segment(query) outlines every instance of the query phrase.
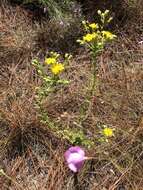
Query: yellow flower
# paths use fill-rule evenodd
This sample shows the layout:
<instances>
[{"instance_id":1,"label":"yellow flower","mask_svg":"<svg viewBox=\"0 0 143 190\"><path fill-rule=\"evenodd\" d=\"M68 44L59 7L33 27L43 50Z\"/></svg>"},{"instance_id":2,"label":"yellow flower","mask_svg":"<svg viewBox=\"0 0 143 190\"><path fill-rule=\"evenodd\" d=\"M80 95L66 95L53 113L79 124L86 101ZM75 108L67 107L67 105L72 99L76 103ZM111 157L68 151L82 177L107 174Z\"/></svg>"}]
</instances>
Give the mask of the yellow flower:
<instances>
[{"instance_id":1,"label":"yellow flower","mask_svg":"<svg viewBox=\"0 0 143 190\"><path fill-rule=\"evenodd\" d=\"M114 39L114 38L117 36L108 31L102 31L102 34L105 39L110 40Z\"/></svg>"},{"instance_id":2,"label":"yellow flower","mask_svg":"<svg viewBox=\"0 0 143 190\"><path fill-rule=\"evenodd\" d=\"M55 75L57 75L61 73L64 69L64 65L60 63L58 63L54 64L51 68L51 72Z\"/></svg>"},{"instance_id":3,"label":"yellow flower","mask_svg":"<svg viewBox=\"0 0 143 190\"><path fill-rule=\"evenodd\" d=\"M88 25L90 26L89 27L93 29L94 30L98 29L98 24L92 23Z\"/></svg>"},{"instance_id":4,"label":"yellow flower","mask_svg":"<svg viewBox=\"0 0 143 190\"><path fill-rule=\"evenodd\" d=\"M46 58L45 61L45 63L49 65L54 64L57 62L55 58L49 57L51 58Z\"/></svg>"},{"instance_id":5,"label":"yellow flower","mask_svg":"<svg viewBox=\"0 0 143 190\"><path fill-rule=\"evenodd\" d=\"M108 127L107 127L103 129L103 132L104 136L108 137L112 137L114 134L113 133L113 129L112 129Z\"/></svg>"},{"instance_id":6,"label":"yellow flower","mask_svg":"<svg viewBox=\"0 0 143 190\"><path fill-rule=\"evenodd\" d=\"M96 33L88 34L90 33L86 34L87 35L83 36L83 41L86 42L90 42L97 38L97 34Z\"/></svg>"}]
</instances>

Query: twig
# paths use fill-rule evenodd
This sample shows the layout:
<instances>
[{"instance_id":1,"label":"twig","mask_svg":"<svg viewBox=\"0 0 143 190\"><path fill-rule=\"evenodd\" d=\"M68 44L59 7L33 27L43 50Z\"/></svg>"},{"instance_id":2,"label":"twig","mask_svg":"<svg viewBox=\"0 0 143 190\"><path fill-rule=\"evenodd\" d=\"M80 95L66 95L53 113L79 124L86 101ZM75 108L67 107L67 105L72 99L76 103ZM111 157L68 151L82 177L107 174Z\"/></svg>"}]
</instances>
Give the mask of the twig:
<instances>
[{"instance_id":1,"label":"twig","mask_svg":"<svg viewBox=\"0 0 143 190\"><path fill-rule=\"evenodd\" d=\"M74 173L74 189L76 190L80 190L80 188L78 180L78 173Z\"/></svg>"}]
</instances>

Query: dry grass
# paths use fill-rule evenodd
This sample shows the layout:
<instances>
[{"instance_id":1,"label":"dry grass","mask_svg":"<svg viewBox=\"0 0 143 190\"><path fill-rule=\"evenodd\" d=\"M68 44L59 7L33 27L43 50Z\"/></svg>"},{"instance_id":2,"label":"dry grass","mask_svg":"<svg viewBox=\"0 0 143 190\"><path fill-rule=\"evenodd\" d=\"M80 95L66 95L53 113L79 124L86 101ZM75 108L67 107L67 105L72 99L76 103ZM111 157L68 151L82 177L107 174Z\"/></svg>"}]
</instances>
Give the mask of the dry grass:
<instances>
[{"instance_id":1,"label":"dry grass","mask_svg":"<svg viewBox=\"0 0 143 190\"><path fill-rule=\"evenodd\" d=\"M52 48L66 50L66 43L70 42L68 34L74 39L80 34L72 35L78 29L75 27L70 35L70 27L62 31L56 23L48 23L47 28L44 20L42 28L37 22L33 23L30 16L24 11L19 8L12 8L4 4L0 9L1 20L0 25L2 32L2 36L0 39L0 47L1 51L0 56L1 63L0 74L0 166L6 174L0 176L0 184L2 190L39 190L37 189L46 190L74 190L74 182L72 174L65 165L63 155L65 149L69 146L68 142L57 137L45 126L39 122L34 105L35 87L41 83L34 69L30 64L33 57L38 56L42 60L48 48ZM87 112L86 118L81 122L83 130L95 140L95 147L87 151L87 155L94 157L94 160L86 162L82 170L79 175L80 190L143 190L143 181L142 177L143 173L143 146L142 142L143 136L143 56L143 50L137 42L141 40L138 34L131 35L129 36L120 30L120 39L113 44L113 47L109 46L103 54L98 58L99 82L99 88L90 108ZM89 55L81 50L76 50L77 54L73 59L64 75L71 81L70 85L61 89L50 98L51 101L44 103L50 118L60 126L68 126L72 128L79 127L75 125L81 118L81 106L86 96L91 76L91 68ZM108 143L97 143L99 128L102 124L106 124L115 128L115 138L111 139ZM53 40L57 37L57 41L53 45ZM56 35L62 32L63 32L59 38ZM47 34L51 34L53 30L53 34L48 38ZM43 46L40 39L45 41ZM67 36L65 43L64 41L65 35ZM62 40L61 46L57 46ZM140 22L138 26L141 31ZM55 35L54 31L58 31ZM48 28L49 25L53 27ZM134 43L132 39L135 39Z\"/></svg>"}]
</instances>

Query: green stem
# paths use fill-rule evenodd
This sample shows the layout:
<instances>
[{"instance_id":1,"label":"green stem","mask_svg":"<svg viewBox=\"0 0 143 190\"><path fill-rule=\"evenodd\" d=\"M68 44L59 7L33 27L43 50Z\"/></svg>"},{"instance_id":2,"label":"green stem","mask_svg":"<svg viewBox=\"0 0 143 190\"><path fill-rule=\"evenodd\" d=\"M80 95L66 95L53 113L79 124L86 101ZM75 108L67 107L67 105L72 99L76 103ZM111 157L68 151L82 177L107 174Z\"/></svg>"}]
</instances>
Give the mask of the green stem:
<instances>
[{"instance_id":1,"label":"green stem","mask_svg":"<svg viewBox=\"0 0 143 190\"><path fill-rule=\"evenodd\" d=\"M97 78L96 74L97 76L96 67L96 55L94 55L92 59L93 69L93 81L91 91L91 98L95 95L96 87Z\"/></svg>"},{"instance_id":2,"label":"green stem","mask_svg":"<svg viewBox=\"0 0 143 190\"><path fill-rule=\"evenodd\" d=\"M96 54L95 52L92 56L93 71L93 75L91 76L93 76L92 85L88 95L86 98L85 103L88 99L88 103L87 108L81 116L82 120L81 118L80 124L82 125L82 122L86 120L91 110L93 105L93 100L92 102L93 96L94 96L96 92L97 82L97 75L96 60Z\"/></svg>"}]
</instances>

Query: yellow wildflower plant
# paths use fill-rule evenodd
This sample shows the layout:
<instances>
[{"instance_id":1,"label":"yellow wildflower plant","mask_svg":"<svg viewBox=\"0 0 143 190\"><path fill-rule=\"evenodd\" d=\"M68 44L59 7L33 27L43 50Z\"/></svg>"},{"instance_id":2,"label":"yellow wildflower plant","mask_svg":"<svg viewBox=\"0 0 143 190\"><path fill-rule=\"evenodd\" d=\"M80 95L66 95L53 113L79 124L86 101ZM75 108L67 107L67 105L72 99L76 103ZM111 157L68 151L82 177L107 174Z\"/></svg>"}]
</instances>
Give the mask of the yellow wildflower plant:
<instances>
[{"instance_id":1,"label":"yellow wildflower plant","mask_svg":"<svg viewBox=\"0 0 143 190\"><path fill-rule=\"evenodd\" d=\"M112 128L106 127L103 129L103 135L108 138L108 137L112 137L114 135L113 130Z\"/></svg>"},{"instance_id":2,"label":"yellow wildflower plant","mask_svg":"<svg viewBox=\"0 0 143 190\"><path fill-rule=\"evenodd\" d=\"M64 65L61 63L57 63L53 65L52 64L51 71L54 75L58 75L59 74L64 70Z\"/></svg>"},{"instance_id":3,"label":"yellow wildflower plant","mask_svg":"<svg viewBox=\"0 0 143 190\"><path fill-rule=\"evenodd\" d=\"M85 33L82 38L77 40L80 44L85 46L89 51L90 49L90 54L92 59L93 69L93 77L91 91L92 96L94 95L97 85L97 69L96 67L97 57L103 50L106 44L110 41L115 40L113 39L117 36L108 31L107 31L103 28L106 28L109 23L111 22L112 18L109 14L109 10L105 10L104 12L101 12L99 9L98 12L97 12L100 17L100 23L90 23L87 21L82 21L83 26Z\"/></svg>"},{"instance_id":4,"label":"yellow wildflower plant","mask_svg":"<svg viewBox=\"0 0 143 190\"><path fill-rule=\"evenodd\" d=\"M99 82L97 62L97 57L104 49L104 48L109 41L113 40L116 36L109 31L106 31L107 25L111 22L112 18L112 17L109 16L109 10L102 12L99 10L98 9L98 13L100 17L100 23L90 23L87 21L82 21L83 26L84 30L84 34L81 39L79 39L76 41L80 43L80 44L85 46L89 51L91 57L92 69L92 78L90 86L89 95L87 98L88 102L89 102L87 106L88 106L88 110L93 108L89 105L92 105L93 97L96 97L97 89L99 86ZM108 138L106 137L111 137L115 134L113 134L113 129L108 127L105 127L102 132L102 139L108 141ZM87 114L86 113L85 108L83 108L83 112L82 117L85 120ZM85 114L85 119L84 117Z\"/></svg>"},{"instance_id":5,"label":"yellow wildflower plant","mask_svg":"<svg viewBox=\"0 0 143 190\"><path fill-rule=\"evenodd\" d=\"M41 81L40 85L35 88L36 92L34 102L35 109L36 109L38 114L37 114L41 122L47 125L53 134L64 139L66 139L72 143L78 143L79 141L84 145L90 146L90 143L92 146L92 141L91 141L82 133L83 134L78 134L70 129L65 128L60 126L54 122L53 122L49 116L45 107L45 102L50 95L55 93L57 94L59 90L60 92L60 87L62 87L69 84L69 81L60 76L60 73L65 70L66 66L69 65L70 60L72 56L66 53L65 55L61 55L55 52L50 52L50 56L46 58L44 63L48 64L46 65L35 59L32 62L32 64L35 68L41 80ZM70 135L68 137L67 133L68 134Z\"/></svg>"}]
</instances>

